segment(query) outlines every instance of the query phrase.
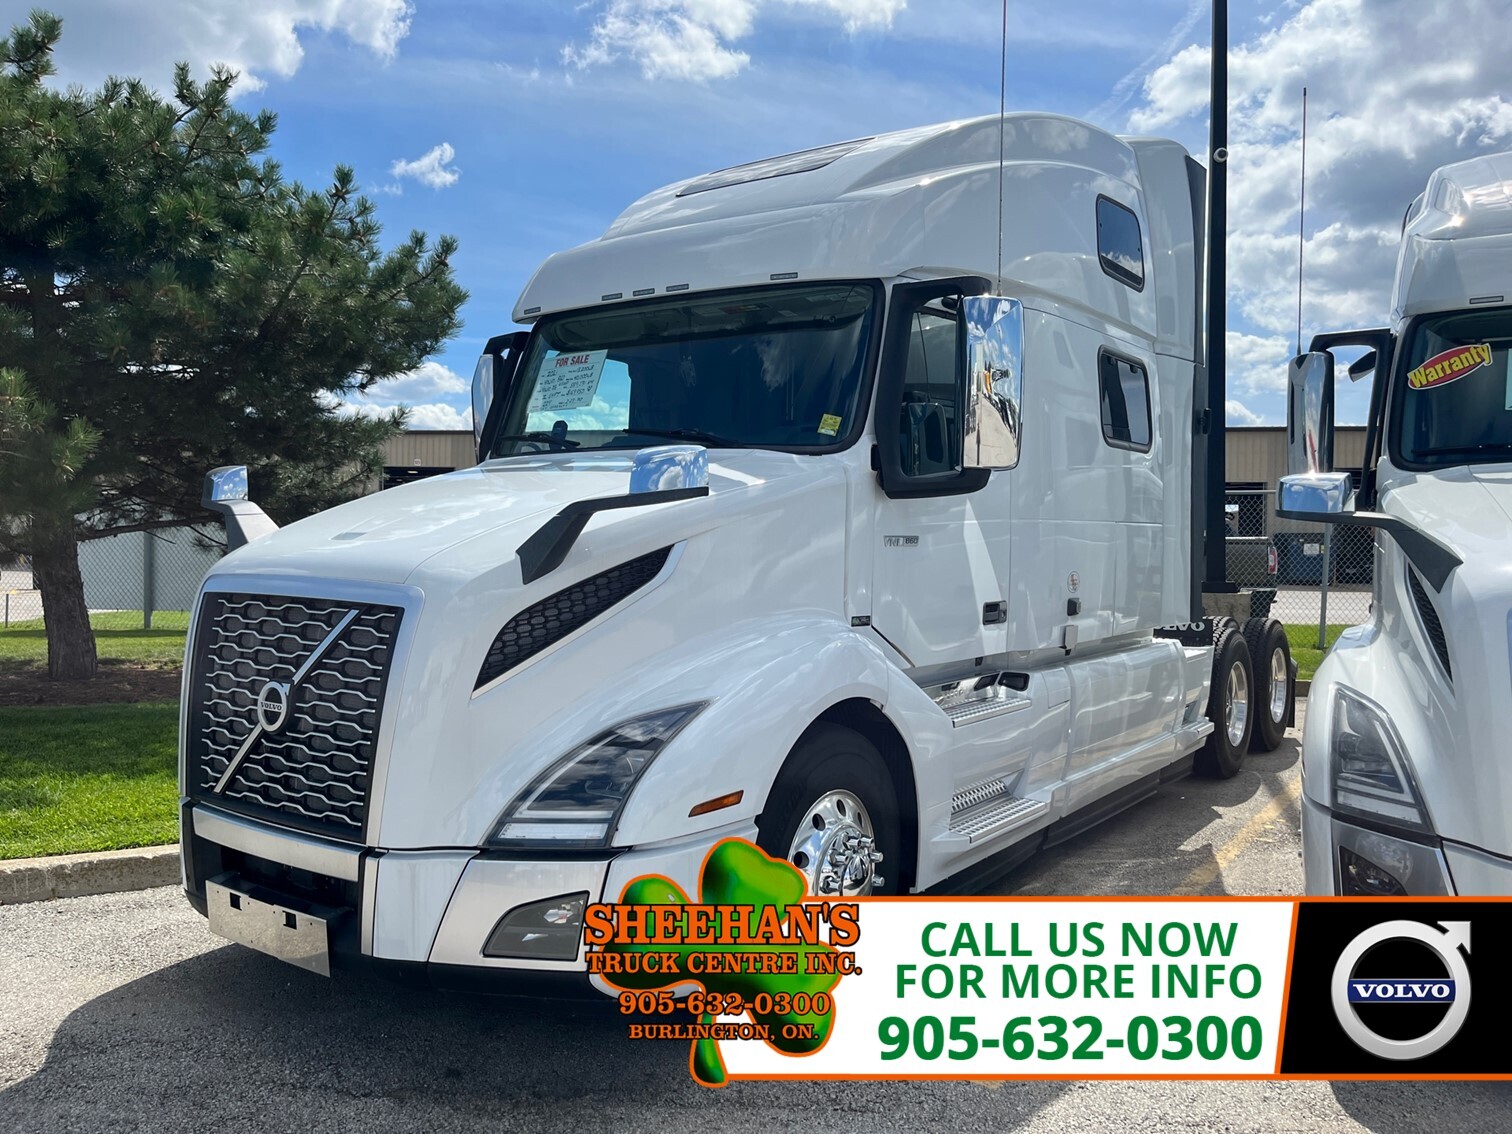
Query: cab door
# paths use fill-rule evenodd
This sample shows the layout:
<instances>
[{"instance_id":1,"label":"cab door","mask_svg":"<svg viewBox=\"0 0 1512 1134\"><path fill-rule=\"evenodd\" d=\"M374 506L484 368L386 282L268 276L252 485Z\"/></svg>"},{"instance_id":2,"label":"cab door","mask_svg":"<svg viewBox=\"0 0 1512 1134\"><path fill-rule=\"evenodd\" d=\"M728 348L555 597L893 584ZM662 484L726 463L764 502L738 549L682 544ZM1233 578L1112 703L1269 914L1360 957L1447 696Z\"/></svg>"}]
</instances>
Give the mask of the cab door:
<instances>
[{"instance_id":1,"label":"cab door","mask_svg":"<svg viewBox=\"0 0 1512 1134\"><path fill-rule=\"evenodd\" d=\"M875 496L872 627L904 655L912 668L949 670L1004 651L1007 643L1007 585L1010 563L1008 474L965 468L962 454L966 407L965 338L960 326L962 296L986 290L986 280L968 279L898 285L892 292L875 413L880 489Z\"/></svg>"}]
</instances>

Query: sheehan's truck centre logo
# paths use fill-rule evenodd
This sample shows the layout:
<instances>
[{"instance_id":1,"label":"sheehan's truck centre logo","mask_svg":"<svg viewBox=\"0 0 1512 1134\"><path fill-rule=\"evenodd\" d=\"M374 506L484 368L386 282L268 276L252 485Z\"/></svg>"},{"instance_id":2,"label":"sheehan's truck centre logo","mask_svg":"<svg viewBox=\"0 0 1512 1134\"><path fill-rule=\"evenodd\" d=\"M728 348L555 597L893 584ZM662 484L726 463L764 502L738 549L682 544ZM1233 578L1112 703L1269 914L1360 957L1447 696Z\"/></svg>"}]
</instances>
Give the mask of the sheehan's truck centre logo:
<instances>
[{"instance_id":1,"label":"sheehan's truck centre logo","mask_svg":"<svg viewBox=\"0 0 1512 1134\"><path fill-rule=\"evenodd\" d=\"M621 992L618 1005L624 1014L653 1018L629 1025L631 1039L678 1039L691 1041L690 1071L701 1084L720 1087L728 1080L719 1040L759 1040L786 1056L814 1054L827 1043L835 1023L834 988L845 974L858 971L851 948L860 938L857 902L807 901L804 876L789 862L774 859L746 840L729 838L712 848L700 872L699 903L692 903L679 885L660 875L641 876L627 885L618 904L594 904L585 911L584 934L588 970ZM701 988L679 1000L671 990L695 981Z\"/></svg>"},{"instance_id":2,"label":"sheehan's truck centre logo","mask_svg":"<svg viewBox=\"0 0 1512 1134\"><path fill-rule=\"evenodd\" d=\"M1471 960L1471 944L1512 939L1512 899L1373 900L1203 897L1159 898L867 896L837 901L808 895L803 873L744 839L725 839L709 850L698 871L696 901L679 882L659 874L635 877L615 900L587 906L583 924L585 966L597 986L614 990L629 1039L688 1044L688 1066L696 1082L715 1087L740 1079L1308 1078L1512 1078L1499 1027L1512 987L1504 966Z\"/></svg>"}]
</instances>

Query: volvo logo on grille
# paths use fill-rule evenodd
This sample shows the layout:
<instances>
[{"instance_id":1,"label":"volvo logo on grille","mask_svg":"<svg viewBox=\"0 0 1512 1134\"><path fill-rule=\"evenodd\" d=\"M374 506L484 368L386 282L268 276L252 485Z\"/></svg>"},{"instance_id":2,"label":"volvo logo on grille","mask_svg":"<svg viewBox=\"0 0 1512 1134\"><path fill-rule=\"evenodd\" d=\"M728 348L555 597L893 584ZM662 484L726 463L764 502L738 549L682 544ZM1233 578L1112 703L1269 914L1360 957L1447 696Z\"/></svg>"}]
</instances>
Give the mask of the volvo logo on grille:
<instances>
[{"instance_id":1,"label":"volvo logo on grille","mask_svg":"<svg viewBox=\"0 0 1512 1134\"><path fill-rule=\"evenodd\" d=\"M266 734L277 733L287 721L290 707L290 686L284 683L267 682L258 695L256 702L256 712L258 723Z\"/></svg>"}]
</instances>

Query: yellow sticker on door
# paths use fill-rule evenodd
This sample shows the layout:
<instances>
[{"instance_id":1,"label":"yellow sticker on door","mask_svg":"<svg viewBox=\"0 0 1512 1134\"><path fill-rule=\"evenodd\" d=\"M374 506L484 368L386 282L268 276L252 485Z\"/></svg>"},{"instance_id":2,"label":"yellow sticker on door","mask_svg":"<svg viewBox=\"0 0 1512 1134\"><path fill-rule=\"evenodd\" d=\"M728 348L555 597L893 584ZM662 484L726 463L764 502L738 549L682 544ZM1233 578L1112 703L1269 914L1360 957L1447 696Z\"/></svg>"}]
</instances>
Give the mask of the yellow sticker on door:
<instances>
[{"instance_id":1,"label":"yellow sticker on door","mask_svg":"<svg viewBox=\"0 0 1512 1134\"><path fill-rule=\"evenodd\" d=\"M842 419L839 415L824 414L821 419L817 432L831 436L836 436L842 423Z\"/></svg>"},{"instance_id":2,"label":"yellow sticker on door","mask_svg":"<svg viewBox=\"0 0 1512 1134\"><path fill-rule=\"evenodd\" d=\"M1460 378L1471 372L1489 364L1492 356L1492 349L1488 342L1457 347L1437 354L1409 373L1407 377L1410 388L1416 390L1426 389L1447 384Z\"/></svg>"}]
</instances>

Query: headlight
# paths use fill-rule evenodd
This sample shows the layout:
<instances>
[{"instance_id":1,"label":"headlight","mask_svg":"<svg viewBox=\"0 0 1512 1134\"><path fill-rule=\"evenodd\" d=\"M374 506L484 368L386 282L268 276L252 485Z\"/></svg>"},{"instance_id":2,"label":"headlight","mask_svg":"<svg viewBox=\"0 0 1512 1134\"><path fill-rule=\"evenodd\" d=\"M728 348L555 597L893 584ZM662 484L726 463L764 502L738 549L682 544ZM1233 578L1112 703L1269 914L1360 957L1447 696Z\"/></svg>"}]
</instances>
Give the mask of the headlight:
<instances>
[{"instance_id":1,"label":"headlight","mask_svg":"<svg viewBox=\"0 0 1512 1134\"><path fill-rule=\"evenodd\" d=\"M1381 707L1360 695L1341 688L1336 690L1330 743L1333 809L1398 828L1432 834L1432 827L1399 739Z\"/></svg>"},{"instance_id":2,"label":"headlight","mask_svg":"<svg viewBox=\"0 0 1512 1134\"><path fill-rule=\"evenodd\" d=\"M675 707L630 719L588 740L536 779L505 809L489 842L494 845L603 847L608 845L619 815L633 787L655 756L706 706L706 702Z\"/></svg>"}]
</instances>

